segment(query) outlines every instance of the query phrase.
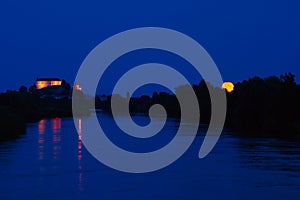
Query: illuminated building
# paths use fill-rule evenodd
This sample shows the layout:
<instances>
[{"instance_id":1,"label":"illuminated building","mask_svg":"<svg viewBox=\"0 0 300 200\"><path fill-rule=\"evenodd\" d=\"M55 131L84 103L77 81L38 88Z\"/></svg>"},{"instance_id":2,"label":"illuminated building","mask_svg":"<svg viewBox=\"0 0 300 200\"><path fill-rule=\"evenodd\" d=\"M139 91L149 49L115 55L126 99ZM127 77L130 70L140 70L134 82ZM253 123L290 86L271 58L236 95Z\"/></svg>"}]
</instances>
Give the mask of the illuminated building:
<instances>
[{"instance_id":1,"label":"illuminated building","mask_svg":"<svg viewBox=\"0 0 300 200\"><path fill-rule=\"evenodd\" d=\"M56 78L38 78L36 81L36 88L39 89L40 89L52 86L60 86L62 82L60 79Z\"/></svg>"}]
</instances>

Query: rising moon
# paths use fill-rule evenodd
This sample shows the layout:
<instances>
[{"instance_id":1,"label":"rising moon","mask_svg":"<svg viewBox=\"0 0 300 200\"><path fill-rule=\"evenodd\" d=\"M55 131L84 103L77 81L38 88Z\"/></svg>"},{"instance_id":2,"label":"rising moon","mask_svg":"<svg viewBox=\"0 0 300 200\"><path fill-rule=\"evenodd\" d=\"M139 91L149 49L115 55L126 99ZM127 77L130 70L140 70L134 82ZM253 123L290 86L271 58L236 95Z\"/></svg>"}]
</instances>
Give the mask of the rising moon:
<instances>
[{"instance_id":1,"label":"rising moon","mask_svg":"<svg viewBox=\"0 0 300 200\"><path fill-rule=\"evenodd\" d=\"M224 82L222 86L222 89L224 89L228 92L231 93L234 89L234 84L230 82Z\"/></svg>"}]
</instances>

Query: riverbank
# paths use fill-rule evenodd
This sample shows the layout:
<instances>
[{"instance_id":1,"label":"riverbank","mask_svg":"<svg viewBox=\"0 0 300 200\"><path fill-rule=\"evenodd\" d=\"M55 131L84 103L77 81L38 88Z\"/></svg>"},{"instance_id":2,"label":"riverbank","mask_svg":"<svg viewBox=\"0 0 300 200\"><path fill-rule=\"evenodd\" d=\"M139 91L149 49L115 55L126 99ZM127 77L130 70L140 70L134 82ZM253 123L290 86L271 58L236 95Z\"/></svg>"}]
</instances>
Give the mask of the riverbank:
<instances>
[{"instance_id":1,"label":"riverbank","mask_svg":"<svg viewBox=\"0 0 300 200\"><path fill-rule=\"evenodd\" d=\"M233 92L227 92L227 113L225 127L229 129L243 137L270 137L296 140L300 140L300 85L295 83L295 77L292 73L284 74L279 77L273 76L265 78L255 77L249 79L242 82L236 83ZM56 98L61 96L51 95L56 86L47 88L33 92L29 92L25 90L15 91L10 91L0 94L0 117L1 119L0 126L5 127L4 132L0 133L0 138L15 137L17 134L25 134L24 123L35 122L44 118L69 117L73 117L72 108L71 91L70 87L64 92L63 98ZM152 97L144 95L138 98L130 98L129 105L130 114L142 113L147 115L151 106L158 103L164 107L169 117L180 118L181 114L179 104L175 94L169 94L165 92L154 92ZM208 87L212 90L222 90L202 81L197 85L193 85L192 87L197 97L199 105L201 118L199 124L210 124L211 109L210 96L208 91ZM75 91L79 93L74 96L79 97L81 108L74 114L85 115L89 115L92 98L86 96L80 91ZM111 102L111 96L98 96L95 100L96 108L101 109L107 112L111 112L110 108ZM120 105L124 105L126 99L117 94ZM176 93L184 92L187 86L181 86L176 89ZM119 109L120 113L125 110Z\"/></svg>"},{"instance_id":2,"label":"riverbank","mask_svg":"<svg viewBox=\"0 0 300 200\"><path fill-rule=\"evenodd\" d=\"M5 140L15 138L22 134L26 134L26 124L29 123L36 122L44 118L69 117L73 117L72 110L72 102L71 98L65 97L67 98L57 99L51 97L43 98L37 93L23 92L12 91L8 91L8 92L0 94L0 125L2 130L0 134L0 140ZM90 115L89 108L85 108L85 112L79 113L82 115Z\"/></svg>"},{"instance_id":3,"label":"riverbank","mask_svg":"<svg viewBox=\"0 0 300 200\"><path fill-rule=\"evenodd\" d=\"M1 128L0 141L3 140L13 139L18 137L21 134L25 134L26 132L26 120L15 112L15 111L7 107L0 106L0 120Z\"/></svg>"},{"instance_id":4,"label":"riverbank","mask_svg":"<svg viewBox=\"0 0 300 200\"><path fill-rule=\"evenodd\" d=\"M249 137L271 137L295 140L300 140L300 85L295 84L295 76L289 72L288 74L284 74L279 77L272 76L264 79L257 77L251 78L235 85L235 90L231 93L227 94L228 108L226 126L237 132L242 136Z\"/></svg>"},{"instance_id":5,"label":"riverbank","mask_svg":"<svg viewBox=\"0 0 300 200\"><path fill-rule=\"evenodd\" d=\"M294 75L290 73L286 73L279 77L273 76L265 78L255 77L236 83L233 92L226 92L227 98L227 110L225 127L242 137L268 137L281 138L293 140L300 140L300 85L296 84ZM129 102L129 110L131 114L140 113L147 115L151 106L158 103L164 107L169 117L181 118L180 107L175 94L169 94L165 92L155 92L150 96L144 96L131 98ZM211 115L211 104L208 89L220 92L221 88L214 87L208 83L202 81L197 85L193 85L192 87L197 97L200 110L200 124L209 124ZM111 96L102 96L97 98L106 100L95 102L97 107L110 113ZM126 99L117 94L117 100L120 105L125 105ZM181 86L176 89L176 93L183 93L187 86ZM122 112L122 108L118 111Z\"/></svg>"}]
</instances>

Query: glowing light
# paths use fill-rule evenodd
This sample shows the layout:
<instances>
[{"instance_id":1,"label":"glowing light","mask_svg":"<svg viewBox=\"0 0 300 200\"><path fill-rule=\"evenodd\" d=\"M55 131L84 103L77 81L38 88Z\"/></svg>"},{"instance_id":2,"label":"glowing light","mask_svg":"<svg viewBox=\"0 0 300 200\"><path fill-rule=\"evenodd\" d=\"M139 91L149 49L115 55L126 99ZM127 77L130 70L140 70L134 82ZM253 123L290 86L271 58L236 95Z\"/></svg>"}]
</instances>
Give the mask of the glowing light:
<instances>
[{"instance_id":1,"label":"glowing light","mask_svg":"<svg viewBox=\"0 0 300 200\"><path fill-rule=\"evenodd\" d=\"M52 131L53 133L57 133L61 131L61 118L55 118L53 119L52 120Z\"/></svg>"},{"instance_id":2,"label":"glowing light","mask_svg":"<svg viewBox=\"0 0 300 200\"><path fill-rule=\"evenodd\" d=\"M46 81L37 81L36 84L37 89L41 89L47 87L48 87L48 82Z\"/></svg>"},{"instance_id":3,"label":"glowing light","mask_svg":"<svg viewBox=\"0 0 300 200\"><path fill-rule=\"evenodd\" d=\"M61 143L60 145L61 139L61 133L60 135L61 127L61 118L55 118L51 120L51 126L53 135L52 136L52 141L54 145L53 148L53 158L55 161L58 157L60 153L61 149Z\"/></svg>"},{"instance_id":4,"label":"glowing light","mask_svg":"<svg viewBox=\"0 0 300 200\"><path fill-rule=\"evenodd\" d=\"M38 130L39 134L44 134L45 130L45 125L46 121L47 120L43 119L39 121L38 126Z\"/></svg>"},{"instance_id":5,"label":"glowing light","mask_svg":"<svg viewBox=\"0 0 300 200\"><path fill-rule=\"evenodd\" d=\"M78 147L77 145L78 149L78 161L81 161L82 159L82 140L81 142L82 138L82 120L83 119L79 118L77 120L78 130L77 128L78 132L78 135L79 133L78 138Z\"/></svg>"},{"instance_id":6,"label":"glowing light","mask_svg":"<svg viewBox=\"0 0 300 200\"><path fill-rule=\"evenodd\" d=\"M80 140L78 140L78 147L77 145L78 151L78 157L77 155L78 161L82 160L82 141Z\"/></svg>"},{"instance_id":7,"label":"glowing light","mask_svg":"<svg viewBox=\"0 0 300 200\"><path fill-rule=\"evenodd\" d=\"M234 90L234 84L230 82L224 82L222 86L222 89L224 89L228 92L230 93L231 92Z\"/></svg>"},{"instance_id":8,"label":"glowing light","mask_svg":"<svg viewBox=\"0 0 300 200\"><path fill-rule=\"evenodd\" d=\"M41 89L46 87L55 86L60 86L62 82L63 81L57 80L37 80L36 83L36 87L37 89Z\"/></svg>"},{"instance_id":9,"label":"glowing light","mask_svg":"<svg viewBox=\"0 0 300 200\"><path fill-rule=\"evenodd\" d=\"M75 90L81 91L82 89L78 83L75 83L74 88L75 86Z\"/></svg>"},{"instance_id":10,"label":"glowing light","mask_svg":"<svg viewBox=\"0 0 300 200\"><path fill-rule=\"evenodd\" d=\"M79 118L77 120L77 124L78 130L77 128L78 131L79 136L78 134L78 140L82 140L82 120L83 119Z\"/></svg>"},{"instance_id":11,"label":"glowing light","mask_svg":"<svg viewBox=\"0 0 300 200\"><path fill-rule=\"evenodd\" d=\"M46 125L46 120L44 119L42 120L40 120L38 124L38 134L39 132L38 141L38 158L39 160L43 160L44 158L44 145L45 139L44 141L44 136Z\"/></svg>"},{"instance_id":12,"label":"glowing light","mask_svg":"<svg viewBox=\"0 0 300 200\"><path fill-rule=\"evenodd\" d=\"M78 133L81 134L82 132L82 120L80 117L78 120Z\"/></svg>"},{"instance_id":13,"label":"glowing light","mask_svg":"<svg viewBox=\"0 0 300 200\"><path fill-rule=\"evenodd\" d=\"M63 81L50 81L50 85L53 86L60 86L62 82Z\"/></svg>"}]
</instances>

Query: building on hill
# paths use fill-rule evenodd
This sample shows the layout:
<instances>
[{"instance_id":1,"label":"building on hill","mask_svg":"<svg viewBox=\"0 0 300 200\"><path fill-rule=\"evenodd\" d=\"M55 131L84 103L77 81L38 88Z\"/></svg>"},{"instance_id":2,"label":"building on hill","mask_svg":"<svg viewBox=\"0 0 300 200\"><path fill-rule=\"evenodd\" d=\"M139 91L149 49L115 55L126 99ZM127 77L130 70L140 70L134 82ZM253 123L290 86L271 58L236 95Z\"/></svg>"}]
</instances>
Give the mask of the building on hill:
<instances>
[{"instance_id":1,"label":"building on hill","mask_svg":"<svg viewBox=\"0 0 300 200\"><path fill-rule=\"evenodd\" d=\"M56 78L37 78L34 84L29 88L29 92L37 94L41 99L64 99L66 98L71 99L72 93L72 89L69 83L62 79L63 80ZM78 83L75 83L73 87L74 87L75 91L81 92L82 89Z\"/></svg>"},{"instance_id":2,"label":"building on hill","mask_svg":"<svg viewBox=\"0 0 300 200\"><path fill-rule=\"evenodd\" d=\"M63 81L57 78L38 78L36 81L35 86L36 84L36 89L41 89L52 86L61 86L62 82Z\"/></svg>"}]
</instances>

